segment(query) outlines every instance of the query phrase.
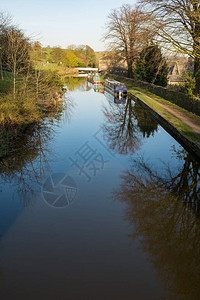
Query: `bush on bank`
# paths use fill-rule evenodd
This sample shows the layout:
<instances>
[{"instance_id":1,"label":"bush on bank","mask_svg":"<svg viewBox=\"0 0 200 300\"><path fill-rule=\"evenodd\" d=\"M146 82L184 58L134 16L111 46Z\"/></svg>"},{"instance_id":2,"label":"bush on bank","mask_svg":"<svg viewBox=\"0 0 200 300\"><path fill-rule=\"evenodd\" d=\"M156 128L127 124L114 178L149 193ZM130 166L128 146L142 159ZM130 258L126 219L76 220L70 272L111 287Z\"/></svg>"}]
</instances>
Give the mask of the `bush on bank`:
<instances>
[{"instance_id":1,"label":"bush on bank","mask_svg":"<svg viewBox=\"0 0 200 300\"><path fill-rule=\"evenodd\" d=\"M44 117L56 112L61 105L63 92L62 88L64 83L63 81L56 71L33 70L28 77L21 77L17 85L16 93L13 95L12 87L0 94L0 158L8 154L13 140L21 134L27 126L38 122Z\"/></svg>"},{"instance_id":2,"label":"bush on bank","mask_svg":"<svg viewBox=\"0 0 200 300\"><path fill-rule=\"evenodd\" d=\"M12 89L8 92L0 94L0 125L27 124L35 122L42 118L48 111L53 111L58 108L59 103L62 99L62 90L63 82L61 78L56 71L33 71L32 74L27 77L20 80L17 85L17 89L15 95L13 95Z\"/></svg>"}]
</instances>

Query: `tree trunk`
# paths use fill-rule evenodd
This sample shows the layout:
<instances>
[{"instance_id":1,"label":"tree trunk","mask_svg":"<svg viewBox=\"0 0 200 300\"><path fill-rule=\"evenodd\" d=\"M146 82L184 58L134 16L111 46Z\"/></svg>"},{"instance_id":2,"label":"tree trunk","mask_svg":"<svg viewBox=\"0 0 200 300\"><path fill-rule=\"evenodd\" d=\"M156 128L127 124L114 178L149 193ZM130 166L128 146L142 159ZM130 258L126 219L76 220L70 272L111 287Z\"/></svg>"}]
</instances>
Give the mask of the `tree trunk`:
<instances>
[{"instance_id":1,"label":"tree trunk","mask_svg":"<svg viewBox=\"0 0 200 300\"><path fill-rule=\"evenodd\" d=\"M129 78L133 78L133 72L132 65L132 61L129 60L127 63L128 65L128 76Z\"/></svg>"},{"instance_id":2,"label":"tree trunk","mask_svg":"<svg viewBox=\"0 0 200 300\"><path fill-rule=\"evenodd\" d=\"M196 81L195 86L195 93L196 95L200 93L200 58L196 58L194 62L194 76Z\"/></svg>"},{"instance_id":3,"label":"tree trunk","mask_svg":"<svg viewBox=\"0 0 200 300\"><path fill-rule=\"evenodd\" d=\"M4 80L3 70L2 66L2 62L0 62L1 68L1 80Z\"/></svg>"},{"instance_id":4,"label":"tree trunk","mask_svg":"<svg viewBox=\"0 0 200 300\"><path fill-rule=\"evenodd\" d=\"M0 55L0 64L1 76L1 80L4 80L3 71L2 64L2 60Z\"/></svg>"},{"instance_id":5,"label":"tree trunk","mask_svg":"<svg viewBox=\"0 0 200 300\"><path fill-rule=\"evenodd\" d=\"M16 65L14 61L13 75L13 97L15 100L16 96Z\"/></svg>"},{"instance_id":6,"label":"tree trunk","mask_svg":"<svg viewBox=\"0 0 200 300\"><path fill-rule=\"evenodd\" d=\"M38 100L39 96L39 85L40 71L36 71L36 97Z\"/></svg>"},{"instance_id":7,"label":"tree trunk","mask_svg":"<svg viewBox=\"0 0 200 300\"><path fill-rule=\"evenodd\" d=\"M194 1L193 6L194 15L197 19L194 25L194 27L193 50L195 59L194 60L194 76L196 81L195 88L195 93L196 95L200 93L200 31L199 12L199 6L198 1Z\"/></svg>"}]
</instances>

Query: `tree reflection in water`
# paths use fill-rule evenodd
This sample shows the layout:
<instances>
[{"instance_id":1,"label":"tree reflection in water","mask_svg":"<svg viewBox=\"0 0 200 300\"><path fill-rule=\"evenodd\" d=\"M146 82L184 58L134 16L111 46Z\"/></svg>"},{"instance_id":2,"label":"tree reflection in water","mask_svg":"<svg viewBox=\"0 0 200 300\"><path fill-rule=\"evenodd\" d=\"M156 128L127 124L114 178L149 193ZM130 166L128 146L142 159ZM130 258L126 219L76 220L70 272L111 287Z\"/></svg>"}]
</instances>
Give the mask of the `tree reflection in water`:
<instances>
[{"instance_id":1,"label":"tree reflection in water","mask_svg":"<svg viewBox=\"0 0 200 300\"><path fill-rule=\"evenodd\" d=\"M73 99L67 91L63 97L63 102L59 109L56 113L52 112L49 116L37 123L30 126L17 137L12 143L7 156L0 159L0 174L1 184L6 183L11 183L15 185L16 192L20 194L20 197L23 201L24 205L28 205L30 200L40 189L42 181L47 171L50 172L50 162L54 159L56 155L50 152L48 145L51 140L53 140L57 130L56 129L60 127L62 120L70 122L73 113L74 105ZM10 136L15 135L13 131L14 129L7 130ZM0 132L4 132L5 129L0 128ZM2 142L4 138L2 134ZM7 134L6 139L9 138Z\"/></svg>"},{"instance_id":2,"label":"tree reflection in water","mask_svg":"<svg viewBox=\"0 0 200 300\"><path fill-rule=\"evenodd\" d=\"M66 77L65 80L65 84L67 85L68 91L72 92L73 91L77 90L82 91L87 91L91 90L91 88L88 84L86 77Z\"/></svg>"},{"instance_id":3,"label":"tree reflection in water","mask_svg":"<svg viewBox=\"0 0 200 300\"><path fill-rule=\"evenodd\" d=\"M120 154L124 154L133 153L140 147L141 142L140 138L138 134L137 128L134 123L133 107L133 103L131 99L127 99L126 104L121 106L114 103L113 99L109 101L109 107L105 106L103 109L104 116L106 117L106 122L103 126L104 136L108 146L112 151L116 151Z\"/></svg>"},{"instance_id":4,"label":"tree reflection in water","mask_svg":"<svg viewBox=\"0 0 200 300\"><path fill-rule=\"evenodd\" d=\"M13 149L7 157L0 159L0 175L1 183L12 183L15 187L16 192L19 193L20 197L23 201L23 204L26 205L30 204L29 201L36 192L38 192L38 189L41 185L41 181L49 167L50 154L48 158L49 151L46 147L48 143L53 137L55 133L54 129L50 126L44 121L43 121L28 128L23 134L13 145ZM52 153L51 156L52 159Z\"/></svg>"},{"instance_id":5,"label":"tree reflection in water","mask_svg":"<svg viewBox=\"0 0 200 300\"><path fill-rule=\"evenodd\" d=\"M172 170L168 167L164 176L160 174L142 160L139 161L133 160L132 168L124 172L119 190L114 192L114 196L119 200L127 203L127 218L130 223L134 225L135 231L131 238L138 237L141 242L141 246L144 251L148 252L149 258L157 271L166 288L170 294L170 299L199 299L200 289L200 206L200 163L195 160L190 154L183 150L178 151L174 148L175 154L182 164L180 169Z\"/></svg>"},{"instance_id":6,"label":"tree reflection in water","mask_svg":"<svg viewBox=\"0 0 200 300\"><path fill-rule=\"evenodd\" d=\"M138 126L140 131L143 135L143 137L147 137L148 138L152 135L153 137L154 133L158 130L158 123L151 115L147 110L142 107L141 106L139 103L135 102L134 109L134 113L133 111L134 116L137 121L137 126Z\"/></svg>"},{"instance_id":7,"label":"tree reflection in water","mask_svg":"<svg viewBox=\"0 0 200 300\"><path fill-rule=\"evenodd\" d=\"M63 96L63 102L62 106L59 111L58 111L54 117L53 121L55 122L55 120L60 121L61 118L67 122L68 123L70 123L73 113L73 111L75 107L75 102L74 102L72 97L68 89Z\"/></svg>"},{"instance_id":8,"label":"tree reflection in water","mask_svg":"<svg viewBox=\"0 0 200 300\"><path fill-rule=\"evenodd\" d=\"M157 130L158 124L151 116L151 115L138 104L129 98L124 105L115 104L113 99L107 95L107 99L109 104L108 106L104 106L103 111L106 121L102 127L104 132L104 137L108 146L111 150L120 154L132 154L140 148L142 138L141 133L148 138L152 134Z\"/></svg>"}]
</instances>

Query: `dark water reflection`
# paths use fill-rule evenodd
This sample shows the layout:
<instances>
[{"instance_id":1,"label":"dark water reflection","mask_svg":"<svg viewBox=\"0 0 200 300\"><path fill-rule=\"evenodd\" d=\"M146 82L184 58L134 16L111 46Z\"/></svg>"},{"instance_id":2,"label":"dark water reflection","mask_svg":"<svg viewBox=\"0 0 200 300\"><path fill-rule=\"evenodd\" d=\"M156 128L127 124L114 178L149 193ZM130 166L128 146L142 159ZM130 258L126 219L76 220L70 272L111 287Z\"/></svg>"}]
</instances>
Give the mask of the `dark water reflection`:
<instances>
[{"instance_id":1,"label":"dark water reflection","mask_svg":"<svg viewBox=\"0 0 200 300\"><path fill-rule=\"evenodd\" d=\"M51 116L39 122L28 127L23 134L21 133L19 137L13 140L7 156L0 159L0 174L1 184L12 182L15 187L15 192L19 193L19 197L23 200L25 206L33 196L37 194L41 187L41 182L46 173L50 171L50 163L56 158L54 153L49 150L49 144L55 137L59 127L61 119L63 119L67 122L69 122L73 111L73 101L67 96L63 98L63 103L61 107L53 117Z\"/></svg>"},{"instance_id":2,"label":"dark water reflection","mask_svg":"<svg viewBox=\"0 0 200 300\"><path fill-rule=\"evenodd\" d=\"M130 98L127 98L125 102L124 100L118 102L107 94L107 98L109 102L109 106L105 105L103 112L106 118L106 122L103 126L104 136L109 147L112 151L116 151L120 154L126 154L133 153L140 148L142 140L140 133L142 133L144 138L154 134L155 131L157 131L158 125L157 121L154 120L150 114L141 107L138 103L134 103ZM117 104L124 104L122 105L115 105Z\"/></svg>"},{"instance_id":3,"label":"dark water reflection","mask_svg":"<svg viewBox=\"0 0 200 300\"><path fill-rule=\"evenodd\" d=\"M156 131L157 133L158 128L158 124L156 120L145 110L137 103L135 103L133 111L133 114L137 122L137 126L142 134L143 134L143 138L147 137L148 139L151 135L153 136Z\"/></svg>"},{"instance_id":4,"label":"dark water reflection","mask_svg":"<svg viewBox=\"0 0 200 300\"><path fill-rule=\"evenodd\" d=\"M0 160L0 172L1 184L12 182L12 185L14 185L17 193L19 193L21 198L24 202L24 206L29 198L26 194L30 194L34 195L37 190L36 187L37 185L41 186L41 180L44 176L45 172L49 167L49 162L47 158L48 152L47 144L55 135L55 130L45 122L42 122L37 124L33 125L26 130L22 137L21 137L13 144L13 148L10 152L8 156Z\"/></svg>"},{"instance_id":5,"label":"dark water reflection","mask_svg":"<svg viewBox=\"0 0 200 300\"><path fill-rule=\"evenodd\" d=\"M115 151L120 154L124 154L133 153L140 148L141 139L138 135L138 129L135 123L134 112L133 107L134 105L131 99L127 99L125 105L116 105L111 97L107 99L109 99L109 106L105 106L103 111L106 121L103 125L104 136L107 144L109 148L113 151Z\"/></svg>"},{"instance_id":6,"label":"dark water reflection","mask_svg":"<svg viewBox=\"0 0 200 300\"><path fill-rule=\"evenodd\" d=\"M200 165L197 159L185 150L138 104L129 99L120 102L106 94L96 93L90 84L83 79L71 78L66 81L67 91L65 104L57 115L29 128L17 142L8 156L0 161L0 291L1 299L199 299L200 250ZM78 197L68 208L56 209L45 202L41 193L41 188L48 175L65 172L75 180L78 188ZM81 148L87 144L94 153L105 160L105 165L92 173L91 163L87 170L92 178L89 183L83 173L70 163L70 158L74 156L77 160ZM93 156L92 164L101 162ZM99 139L94 139L99 132Z\"/></svg>"},{"instance_id":7,"label":"dark water reflection","mask_svg":"<svg viewBox=\"0 0 200 300\"><path fill-rule=\"evenodd\" d=\"M132 236L133 239L139 238L142 249L148 253L149 260L152 262L166 288L170 293L170 299L199 299L200 263L200 179L200 164L189 154L184 150L178 151L174 149L175 154L182 164L179 170L174 170L169 167L166 170L165 176L160 176L159 172L151 167L142 160L138 161L132 160L132 167L123 173L121 185L119 189L114 192L115 198L128 204L126 215L127 219L134 228Z\"/></svg>"}]
</instances>

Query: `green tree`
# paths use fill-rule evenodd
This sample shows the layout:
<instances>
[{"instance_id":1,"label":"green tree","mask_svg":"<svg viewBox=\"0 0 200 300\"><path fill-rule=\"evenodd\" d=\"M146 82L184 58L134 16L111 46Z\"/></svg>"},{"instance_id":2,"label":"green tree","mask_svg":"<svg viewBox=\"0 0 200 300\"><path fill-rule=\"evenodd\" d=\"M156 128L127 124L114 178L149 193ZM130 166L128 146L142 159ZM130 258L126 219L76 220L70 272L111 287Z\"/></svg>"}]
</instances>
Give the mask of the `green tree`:
<instances>
[{"instance_id":1,"label":"green tree","mask_svg":"<svg viewBox=\"0 0 200 300\"><path fill-rule=\"evenodd\" d=\"M78 58L73 52L74 51L69 50L68 52L67 50L67 54L64 59L64 64L68 67L72 67L70 68L77 67L79 63L79 59Z\"/></svg>"},{"instance_id":2,"label":"green tree","mask_svg":"<svg viewBox=\"0 0 200 300\"><path fill-rule=\"evenodd\" d=\"M59 63L64 61L65 57L66 54L64 50L59 47L54 47L51 53L51 59L52 61L58 63L59 65Z\"/></svg>"},{"instance_id":3,"label":"green tree","mask_svg":"<svg viewBox=\"0 0 200 300\"><path fill-rule=\"evenodd\" d=\"M44 54L42 47L40 43L40 42L37 41L31 44L31 46L30 55L32 60L37 61L41 60L43 58Z\"/></svg>"},{"instance_id":4,"label":"green tree","mask_svg":"<svg viewBox=\"0 0 200 300\"><path fill-rule=\"evenodd\" d=\"M140 56L136 64L136 68L135 70L137 77L141 80L143 80L157 85L166 86L168 81L167 77L168 75L168 69L166 61L161 52L161 49L157 46L159 45L152 44L147 46L141 51Z\"/></svg>"},{"instance_id":5,"label":"green tree","mask_svg":"<svg viewBox=\"0 0 200 300\"><path fill-rule=\"evenodd\" d=\"M85 56L88 61L88 66L91 67L97 67L97 60L96 55L94 51L90 46L86 45L85 48Z\"/></svg>"},{"instance_id":6,"label":"green tree","mask_svg":"<svg viewBox=\"0 0 200 300\"><path fill-rule=\"evenodd\" d=\"M86 67L97 67L98 65L98 63L95 51L89 46L87 45L80 45L76 50L76 55L80 58L80 62L82 63L84 62Z\"/></svg>"},{"instance_id":7,"label":"green tree","mask_svg":"<svg viewBox=\"0 0 200 300\"><path fill-rule=\"evenodd\" d=\"M188 95L192 97L193 97L194 89L195 91L196 82L196 78L195 78L193 73L189 72L188 73L187 71L182 74L182 79L184 82L185 83L183 89L184 87L184 92Z\"/></svg>"}]
</instances>

